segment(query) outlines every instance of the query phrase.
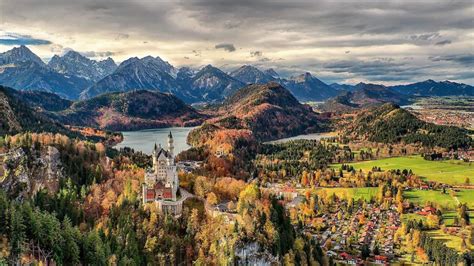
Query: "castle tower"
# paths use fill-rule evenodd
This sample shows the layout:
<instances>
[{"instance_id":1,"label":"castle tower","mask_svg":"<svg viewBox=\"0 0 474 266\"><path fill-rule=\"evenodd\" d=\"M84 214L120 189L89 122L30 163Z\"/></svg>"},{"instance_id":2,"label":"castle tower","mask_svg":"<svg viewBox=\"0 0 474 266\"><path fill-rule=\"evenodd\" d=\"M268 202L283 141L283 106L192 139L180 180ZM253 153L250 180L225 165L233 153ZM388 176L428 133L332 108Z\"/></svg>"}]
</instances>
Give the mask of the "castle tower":
<instances>
[{"instance_id":1,"label":"castle tower","mask_svg":"<svg viewBox=\"0 0 474 266\"><path fill-rule=\"evenodd\" d=\"M168 136L168 150L172 158L173 156L174 158L174 142L173 137L171 131L170 132Z\"/></svg>"},{"instance_id":2,"label":"castle tower","mask_svg":"<svg viewBox=\"0 0 474 266\"><path fill-rule=\"evenodd\" d=\"M155 143L154 148L152 152L152 158L153 172L156 172L157 170L157 145L155 141Z\"/></svg>"}]
</instances>

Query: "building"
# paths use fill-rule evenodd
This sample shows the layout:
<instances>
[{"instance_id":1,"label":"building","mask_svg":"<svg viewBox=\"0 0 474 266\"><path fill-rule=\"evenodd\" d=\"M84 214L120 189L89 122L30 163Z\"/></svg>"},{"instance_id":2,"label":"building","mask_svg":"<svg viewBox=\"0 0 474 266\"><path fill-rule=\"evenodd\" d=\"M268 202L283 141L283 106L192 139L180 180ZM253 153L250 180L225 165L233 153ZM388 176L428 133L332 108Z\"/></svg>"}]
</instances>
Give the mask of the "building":
<instances>
[{"instance_id":1,"label":"building","mask_svg":"<svg viewBox=\"0 0 474 266\"><path fill-rule=\"evenodd\" d=\"M161 212L171 214L176 216L180 216L182 212L182 202L179 198L179 181L177 173L177 167L175 162L173 137L170 131L168 138L168 148L167 150L155 144L152 154L153 167L145 172L144 184L142 186L142 195L143 203L155 203Z\"/></svg>"}]
</instances>

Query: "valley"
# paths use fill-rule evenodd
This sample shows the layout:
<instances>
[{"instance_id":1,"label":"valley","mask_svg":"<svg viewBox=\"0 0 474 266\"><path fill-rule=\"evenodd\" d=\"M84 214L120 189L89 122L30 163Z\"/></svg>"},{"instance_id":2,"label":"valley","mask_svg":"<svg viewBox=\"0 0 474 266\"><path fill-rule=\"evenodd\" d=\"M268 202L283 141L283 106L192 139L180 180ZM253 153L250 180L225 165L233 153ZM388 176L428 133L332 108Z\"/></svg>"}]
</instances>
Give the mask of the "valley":
<instances>
[{"instance_id":1,"label":"valley","mask_svg":"<svg viewBox=\"0 0 474 266\"><path fill-rule=\"evenodd\" d=\"M47 65L26 47L22 46L0 54L0 63L9 66L0 73L0 123L0 263L74 265L359 265L418 264L455 265L472 262L474 239L474 157L471 116L472 86L453 82L428 80L405 85L387 85L367 83L328 85L309 72L285 76L272 69L262 70L249 64L227 72L208 64L200 68L176 67L157 56L132 57L117 65L112 59L93 60L73 51L54 56ZM73 88L61 79L78 80ZM25 63L36 71L24 72Z\"/></svg>"}]
</instances>

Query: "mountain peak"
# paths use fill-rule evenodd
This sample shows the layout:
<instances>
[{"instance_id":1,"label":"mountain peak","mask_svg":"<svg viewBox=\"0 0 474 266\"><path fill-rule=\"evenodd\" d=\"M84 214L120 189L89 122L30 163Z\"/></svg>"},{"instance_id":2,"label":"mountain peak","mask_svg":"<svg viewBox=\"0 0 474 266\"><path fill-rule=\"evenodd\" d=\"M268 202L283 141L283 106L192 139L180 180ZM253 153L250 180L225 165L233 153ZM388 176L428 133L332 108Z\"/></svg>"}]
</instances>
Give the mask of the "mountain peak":
<instances>
[{"instance_id":1,"label":"mountain peak","mask_svg":"<svg viewBox=\"0 0 474 266\"><path fill-rule=\"evenodd\" d=\"M37 63L41 65L45 65L45 63L34 53L27 47L24 45L20 45L22 46L12 48L12 49L0 54L0 64L7 64L14 63L12 64L27 62L33 62Z\"/></svg>"}]
</instances>

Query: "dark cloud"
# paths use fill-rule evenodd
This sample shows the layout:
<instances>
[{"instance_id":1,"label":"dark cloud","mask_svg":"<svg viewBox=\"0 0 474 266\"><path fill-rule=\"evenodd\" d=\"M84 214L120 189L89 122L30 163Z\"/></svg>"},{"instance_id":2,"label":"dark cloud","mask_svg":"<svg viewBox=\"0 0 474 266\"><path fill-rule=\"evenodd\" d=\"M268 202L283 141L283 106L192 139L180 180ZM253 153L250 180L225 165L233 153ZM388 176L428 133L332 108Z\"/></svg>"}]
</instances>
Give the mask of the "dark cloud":
<instances>
[{"instance_id":1,"label":"dark cloud","mask_svg":"<svg viewBox=\"0 0 474 266\"><path fill-rule=\"evenodd\" d=\"M3 45L13 46L16 45L47 45L52 43L48 40L34 38L29 35L22 35L13 33L9 33L2 36L0 36L0 44Z\"/></svg>"},{"instance_id":2,"label":"dark cloud","mask_svg":"<svg viewBox=\"0 0 474 266\"><path fill-rule=\"evenodd\" d=\"M261 51L251 51L250 54L251 57L259 57L263 56L263 52Z\"/></svg>"},{"instance_id":3,"label":"dark cloud","mask_svg":"<svg viewBox=\"0 0 474 266\"><path fill-rule=\"evenodd\" d=\"M440 41L434 44L438 46L442 46L453 43L449 40L442 40L444 41Z\"/></svg>"},{"instance_id":4,"label":"dark cloud","mask_svg":"<svg viewBox=\"0 0 474 266\"><path fill-rule=\"evenodd\" d=\"M119 40L128 39L130 37L129 34L123 33L118 33L116 37L115 36L115 40Z\"/></svg>"},{"instance_id":5,"label":"dark cloud","mask_svg":"<svg viewBox=\"0 0 474 266\"><path fill-rule=\"evenodd\" d=\"M384 57L384 59L375 59L371 61L355 60L352 61L346 60L337 61L323 64L322 68L334 73L344 73L359 77L363 77L374 80L385 81L398 81L410 79L423 72L419 69L408 66L404 63L400 62L393 62L395 61Z\"/></svg>"},{"instance_id":6,"label":"dark cloud","mask_svg":"<svg viewBox=\"0 0 474 266\"><path fill-rule=\"evenodd\" d=\"M234 52L236 49L234 45L229 43L220 43L215 45L215 49L223 49L228 52Z\"/></svg>"},{"instance_id":7,"label":"dark cloud","mask_svg":"<svg viewBox=\"0 0 474 266\"><path fill-rule=\"evenodd\" d=\"M429 57L429 59L436 62L441 61L446 61L458 63L462 65L474 67L474 54L456 54L458 55L453 55L435 56Z\"/></svg>"},{"instance_id":8,"label":"dark cloud","mask_svg":"<svg viewBox=\"0 0 474 266\"><path fill-rule=\"evenodd\" d=\"M441 35L437 32L433 33L428 33L416 35L411 35L409 38L412 40L421 40L426 41L436 39L441 37Z\"/></svg>"}]
</instances>

